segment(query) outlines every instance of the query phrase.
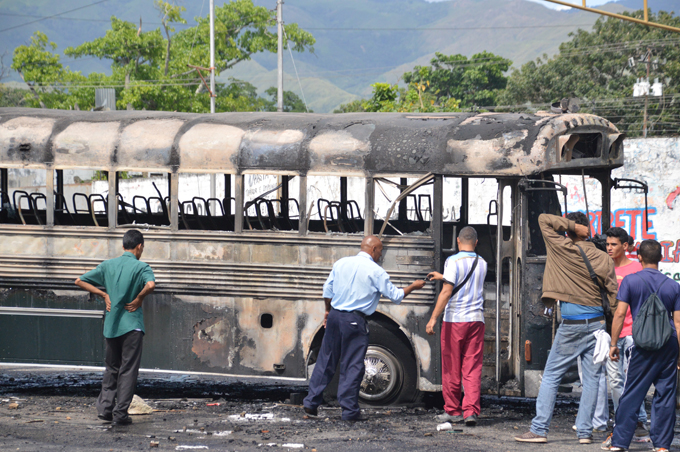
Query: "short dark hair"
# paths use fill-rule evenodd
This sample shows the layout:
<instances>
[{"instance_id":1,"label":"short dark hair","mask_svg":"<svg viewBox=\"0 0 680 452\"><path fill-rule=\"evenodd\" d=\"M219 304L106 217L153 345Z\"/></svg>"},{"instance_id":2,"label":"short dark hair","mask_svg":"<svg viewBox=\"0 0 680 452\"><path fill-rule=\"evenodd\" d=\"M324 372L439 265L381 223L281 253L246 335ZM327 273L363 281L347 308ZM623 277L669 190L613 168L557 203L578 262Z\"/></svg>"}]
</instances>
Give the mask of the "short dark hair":
<instances>
[{"instance_id":1,"label":"short dark hair","mask_svg":"<svg viewBox=\"0 0 680 452\"><path fill-rule=\"evenodd\" d=\"M136 248L140 244L144 245L144 238L141 232L135 229L132 229L127 231L124 235L123 240L123 248L126 250L132 250Z\"/></svg>"},{"instance_id":2,"label":"short dark hair","mask_svg":"<svg viewBox=\"0 0 680 452\"><path fill-rule=\"evenodd\" d=\"M573 221L577 224L584 225L582 226L590 227L589 221L587 216L582 212L576 211L577 212L572 212L566 215L566 219Z\"/></svg>"},{"instance_id":3,"label":"short dark hair","mask_svg":"<svg viewBox=\"0 0 680 452\"><path fill-rule=\"evenodd\" d=\"M655 240L648 239L643 241L642 241L637 251L638 256L642 258L643 262L647 264L658 264L662 258L662 254L661 247L660 243Z\"/></svg>"},{"instance_id":4,"label":"short dark hair","mask_svg":"<svg viewBox=\"0 0 680 452\"><path fill-rule=\"evenodd\" d=\"M630 235L628 235L628 239L627 241L630 248L634 247L635 241L635 239Z\"/></svg>"},{"instance_id":5,"label":"short dark hair","mask_svg":"<svg viewBox=\"0 0 680 452\"><path fill-rule=\"evenodd\" d=\"M463 243L468 244L474 244L478 241L478 236L476 231L472 226L463 227L459 233L458 237Z\"/></svg>"},{"instance_id":6,"label":"short dark hair","mask_svg":"<svg viewBox=\"0 0 680 452\"><path fill-rule=\"evenodd\" d=\"M617 227L613 227L604 232L607 237L617 238L622 246L629 243L629 236L627 232L623 228Z\"/></svg>"}]
</instances>

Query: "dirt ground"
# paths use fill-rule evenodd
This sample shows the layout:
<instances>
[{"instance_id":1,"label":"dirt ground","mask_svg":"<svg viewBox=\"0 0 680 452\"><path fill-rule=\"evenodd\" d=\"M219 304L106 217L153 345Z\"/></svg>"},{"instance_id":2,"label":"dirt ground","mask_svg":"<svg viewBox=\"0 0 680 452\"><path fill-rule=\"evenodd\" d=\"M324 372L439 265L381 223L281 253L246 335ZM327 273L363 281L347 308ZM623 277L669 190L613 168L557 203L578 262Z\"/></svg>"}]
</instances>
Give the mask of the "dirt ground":
<instances>
[{"instance_id":1,"label":"dirt ground","mask_svg":"<svg viewBox=\"0 0 680 452\"><path fill-rule=\"evenodd\" d=\"M579 445L572 428L578 406L577 398L566 396L558 401L548 446L516 443L512 437L527 430L534 413L534 400L484 396L478 427L455 426L453 430L437 432L434 416L442 411L440 394L428 394L419 406L363 409L369 421L353 423L340 420L340 407L324 406L320 408L321 420L304 419L301 408L291 403L300 401L307 387L263 380L246 382L233 379L198 378L181 375L141 374L137 392L154 410L152 414L134 416L131 426L112 426L97 420L95 405L101 379L101 372L49 370L2 366L0 370L0 451L118 451L165 450L263 451L272 448L276 450L335 451L376 451L380 450L421 451L454 449L460 451L597 451L606 434L596 434L592 445ZM633 443L630 450L651 450L651 443Z\"/></svg>"}]
</instances>

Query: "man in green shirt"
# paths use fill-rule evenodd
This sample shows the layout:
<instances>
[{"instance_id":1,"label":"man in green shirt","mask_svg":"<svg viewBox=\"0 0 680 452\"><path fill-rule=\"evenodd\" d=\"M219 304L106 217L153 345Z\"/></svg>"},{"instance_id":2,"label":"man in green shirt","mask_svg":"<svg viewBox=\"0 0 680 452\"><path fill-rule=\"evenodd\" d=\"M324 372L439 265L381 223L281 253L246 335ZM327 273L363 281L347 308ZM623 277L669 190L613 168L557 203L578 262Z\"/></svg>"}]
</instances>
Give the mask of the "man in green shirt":
<instances>
[{"instance_id":1,"label":"man in green shirt","mask_svg":"<svg viewBox=\"0 0 680 452\"><path fill-rule=\"evenodd\" d=\"M144 249L144 238L139 230L128 230L123 237L123 255L103 262L94 269L86 273L74 281L77 286L103 298L106 304L106 312L104 324L104 335L106 342L105 368L102 384L102 390L97 401L98 418L119 425L127 425L133 422L128 414L128 409L134 395L142 351L142 343L144 332L143 312L140 308L145 297L155 289L155 280L153 272L148 264L139 261ZM104 286L106 292L97 289Z\"/></svg>"}]
</instances>

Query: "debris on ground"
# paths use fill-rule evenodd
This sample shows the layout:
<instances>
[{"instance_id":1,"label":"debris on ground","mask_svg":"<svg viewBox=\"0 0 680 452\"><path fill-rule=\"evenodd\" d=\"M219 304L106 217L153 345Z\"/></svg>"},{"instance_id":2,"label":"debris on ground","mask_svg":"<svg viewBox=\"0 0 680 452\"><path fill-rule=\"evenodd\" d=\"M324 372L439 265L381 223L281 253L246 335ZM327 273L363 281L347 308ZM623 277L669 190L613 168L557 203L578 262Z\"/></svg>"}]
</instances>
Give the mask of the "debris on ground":
<instances>
[{"instance_id":1,"label":"debris on ground","mask_svg":"<svg viewBox=\"0 0 680 452\"><path fill-rule=\"evenodd\" d=\"M153 408L146 403L142 398L135 394L128 410L128 415L145 415L153 413Z\"/></svg>"}]
</instances>

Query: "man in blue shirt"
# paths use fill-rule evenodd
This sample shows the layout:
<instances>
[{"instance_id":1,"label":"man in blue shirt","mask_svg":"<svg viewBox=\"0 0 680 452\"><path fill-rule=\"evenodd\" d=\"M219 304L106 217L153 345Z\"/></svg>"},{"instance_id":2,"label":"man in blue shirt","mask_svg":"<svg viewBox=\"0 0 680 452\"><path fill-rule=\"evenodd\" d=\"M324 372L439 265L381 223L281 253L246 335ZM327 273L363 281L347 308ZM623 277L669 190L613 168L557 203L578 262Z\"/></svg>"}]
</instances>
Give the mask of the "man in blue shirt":
<instances>
[{"instance_id":1,"label":"man in blue shirt","mask_svg":"<svg viewBox=\"0 0 680 452\"><path fill-rule=\"evenodd\" d=\"M636 430L639 407L652 384L655 388L652 404L652 420L650 436L656 451L668 450L673 440L676 417L676 396L679 341L677 331L680 326L680 286L657 269L662 257L661 245L656 240L644 240L637 252L643 270L624 278L617 294L618 306L613 318L610 357L614 362L620 360L620 351L617 345L629 305L634 324L640 309L651 294L650 288L655 291L667 309L669 322L673 325L672 335L660 349L652 351L633 346L625 384L616 415L614 432L601 449L616 451L626 451Z\"/></svg>"},{"instance_id":2,"label":"man in blue shirt","mask_svg":"<svg viewBox=\"0 0 680 452\"><path fill-rule=\"evenodd\" d=\"M323 295L326 309L324 324L326 329L319 354L310 381L308 394L304 401L304 410L307 415L314 417L318 415L318 406L323 402L323 391L334 376L339 361L340 375L337 397L342 410L342 419L350 421L363 420L358 402L360 385L365 372L364 361L369 341L369 331L366 317L375 313L381 294L398 305L411 291L423 288L426 282L418 279L404 289L399 289L392 284L387 273L379 264L383 248L382 242L376 236L368 236L363 239L360 252L355 256L343 258L336 262L323 288Z\"/></svg>"}]
</instances>

